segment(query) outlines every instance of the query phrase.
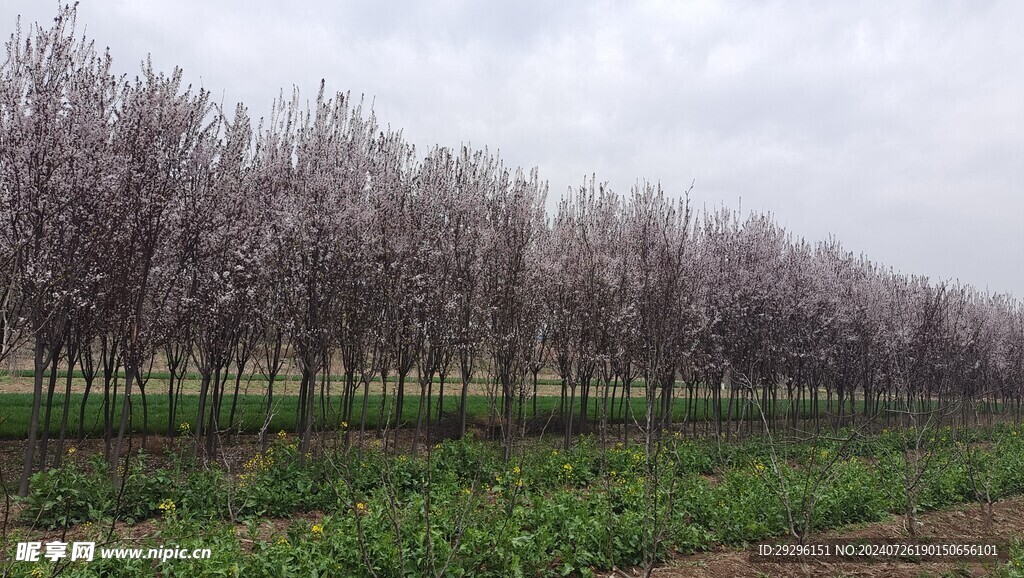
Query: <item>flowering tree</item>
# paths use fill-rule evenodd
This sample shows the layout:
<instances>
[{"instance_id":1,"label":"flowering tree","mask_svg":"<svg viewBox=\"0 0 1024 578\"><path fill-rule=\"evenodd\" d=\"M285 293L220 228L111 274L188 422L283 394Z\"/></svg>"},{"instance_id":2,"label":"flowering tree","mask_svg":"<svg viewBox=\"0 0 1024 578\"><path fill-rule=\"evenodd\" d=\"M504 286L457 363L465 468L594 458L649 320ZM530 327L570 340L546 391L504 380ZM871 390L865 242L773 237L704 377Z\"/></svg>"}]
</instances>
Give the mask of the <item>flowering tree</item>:
<instances>
[{"instance_id":1,"label":"flowering tree","mask_svg":"<svg viewBox=\"0 0 1024 578\"><path fill-rule=\"evenodd\" d=\"M513 436L513 405L528 369L527 363L538 335L538 316L535 309L539 303L534 294L539 291L543 280L538 274L538 230L544 224L543 210L546 188L535 170L528 175L520 171L512 174L503 170L483 209L487 225L482 243L481 256L483 263L481 275L482 306L484 310L485 343L495 382L500 390L500 427L506 458L510 455Z\"/></svg>"},{"instance_id":2,"label":"flowering tree","mask_svg":"<svg viewBox=\"0 0 1024 578\"><path fill-rule=\"evenodd\" d=\"M108 203L117 218L113 233L116 244L110 258L113 265L113 290L117 306L113 312L126 377L121 415L113 456L114 462L120 457L128 430L133 383L142 384L140 372L144 360L152 356L161 339L156 314L169 297L184 264L171 250L165 236L181 217L178 207L179 192L197 171L208 165L210 132L215 129L208 119L210 112L207 93L182 86L180 69L168 76L157 73L148 64L126 95L113 141L116 158L123 168L116 183L116 193Z\"/></svg>"},{"instance_id":3,"label":"flowering tree","mask_svg":"<svg viewBox=\"0 0 1024 578\"><path fill-rule=\"evenodd\" d=\"M49 30L35 25L24 38L19 29L7 43L7 59L0 70L0 150L0 176L3 266L8 274L2 290L2 356L7 356L23 336L31 335L35 375L28 444L19 490L24 496L35 459L45 463L57 362L71 326L72 312L87 309L94 303L79 281L98 282L103 274L97 255L103 245L103 228L108 221L104 201L119 167L110 158L110 137L120 95L116 80L110 75L110 56L97 53L90 42L75 39L75 11L64 7ZM35 455L44 368L52 369L39 456ZM66 358L75 361L78 342Z\"/></svg>"}]
</instances>

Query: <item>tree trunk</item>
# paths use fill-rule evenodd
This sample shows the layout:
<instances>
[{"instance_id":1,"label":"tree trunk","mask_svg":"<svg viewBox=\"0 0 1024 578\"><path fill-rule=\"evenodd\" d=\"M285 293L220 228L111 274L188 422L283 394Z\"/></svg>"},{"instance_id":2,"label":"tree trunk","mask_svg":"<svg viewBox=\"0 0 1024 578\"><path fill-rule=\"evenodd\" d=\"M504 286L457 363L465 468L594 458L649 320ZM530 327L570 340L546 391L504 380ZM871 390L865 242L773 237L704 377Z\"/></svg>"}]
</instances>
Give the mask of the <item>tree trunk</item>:
<instances>
[{"instance_id":1,"label":"tree trunk","mask_svg":"<svg viewBox=\"0 0 1024 578\"><path fill-rule=\"evenodd\" d=\"M70 410L70 401L72 386L73 373L78 353L78 347L72 344L68 350L68 370L66 378L61 427L54 459L54 467L59 467L63 457L64 447Z\"/></svg>"},{"instance_id":2,"label":"tree trunk","mask_svg":"<svg viewBox=\"0 0 1024 578\"><path fill-rule=\"evenodd\" d=\"M45 346L41 339L37 339L34 348L34 366L33 399L31 409L27 446L23 463L23 468L19 486L19 495L23 497L28 495L29 481L33 470L34 458L39 422L39 412L42 399L43 377L44 369L47 361L44 356Z\"/></svg>"}]
</instances>

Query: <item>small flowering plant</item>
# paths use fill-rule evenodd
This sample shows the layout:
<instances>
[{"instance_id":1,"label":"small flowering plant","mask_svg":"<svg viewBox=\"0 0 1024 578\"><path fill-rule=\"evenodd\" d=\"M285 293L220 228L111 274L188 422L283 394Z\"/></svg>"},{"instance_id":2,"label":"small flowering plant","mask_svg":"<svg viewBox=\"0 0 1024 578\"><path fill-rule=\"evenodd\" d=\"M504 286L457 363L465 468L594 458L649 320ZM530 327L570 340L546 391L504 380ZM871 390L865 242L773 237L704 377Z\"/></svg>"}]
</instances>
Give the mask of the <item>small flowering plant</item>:
<instances>
[{"instance_id":1,"label":"small flowering plant","mask_svg":"<svg viewBox=\"0 0 1024 578\"><path fill-rule=\"evenodd\" d=\"M241 512L248 515L286 515L298 508L304 497L301 493L294 491L295 486L312 487L314 472L309 468L304 467L295 443L290 443L286 436L280 437L275 443L264 452L258 452L245 462L237 478L238 497L242 500Z\"/></svg>"},{"instance_id":2,"label":"small flowering plant","mask_svg":"<svg viewBox=\"0 0 1024 578\"><path fill-rule=\"evenodd\" d=\"M172 517L176 514L177 508L176 503L172 500L167 498L158 503L157 509L161 511L165 517Z\"/></svg>"}]
</instances>

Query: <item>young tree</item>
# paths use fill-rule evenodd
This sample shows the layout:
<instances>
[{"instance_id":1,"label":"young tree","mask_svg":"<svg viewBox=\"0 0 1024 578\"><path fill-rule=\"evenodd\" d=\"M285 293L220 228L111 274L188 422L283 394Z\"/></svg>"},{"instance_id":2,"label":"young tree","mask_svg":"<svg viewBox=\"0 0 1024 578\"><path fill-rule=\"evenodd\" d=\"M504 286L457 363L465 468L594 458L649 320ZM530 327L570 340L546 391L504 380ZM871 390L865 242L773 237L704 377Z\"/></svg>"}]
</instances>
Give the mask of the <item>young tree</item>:
<instances>
[{"instance_id":1,"label":"young tree","mask_svg":"<svg viewBox=\"0 0 1024 578\"><path fill-rule=\"evenodd\" d=\"M511 457L513 429L513 405L528 369L527 364L539 332L538 299L534 296L540 292L544 279L538 273L538 231L544 224L543 210L546 188L535 170L528 175L519 170L513 175L503 170L483 208L487 225L482 241L481 256L483 263L481 274L482 305L484 309L485 342L495 382L500 389L500 427L505 458Z\"/></svg>"},{"instance_id":2,"label":"young tree","mask_svg":"<svg viewBox=\"0 0 1024 578\"><path fill-rule=\"evenodd\" d=\"M353 106L349 95L340 94L328 99L322 84L314 110L299 114L297 96L289 106L283 130L295 130L294 138L283 134L278 141L293 148L282 153L284 157L293 159L293 175L290 189L286 194L279 248L286 257L276 261L283 265L285 295L282 300L284 316L291 333L290 339L301 374L298 429L301 454L309 452L313 432L316 377L321 371L329 372L336 333L330 323L336 319L342 288L340 277L348 272L351 258L357 249L353 223L359 216L363 196L370 185L370 149L376 125L372 116L364 117L361 105Z\"/></svg>"},{"instance_id":3,"label":"young tree","mask_svg":"<svg viewBox=\"0 0 1024 578\"><path fill-rule=\"evenodd\" d=\"M0 155L0 175L3 263L10 275L3 289L3 355L7 356L24 328L32 337L35 376L27 447L19 490L25 496L34 462L45 463L49 421L56 371L51 376L40 454L36 455L44 369L54 368L67 337L72 310L85 305L80 283L96 274L94 253L101 240L103 190L109 189L111 173L116 169L109 156L110 133L120 93L110 70L110 55L97 53L89 41L76 39L76 10L65 6L48 30L36 25L22 38L20 27L7 44L7 59L0 69L0 133L3 140Z\"/></svg>"},{"instance_id":4,"label":"young tree","mask_svg":"<svg viewBox=\"0 0 1024 578\"><path fill-rule=\"evenodd\" d=\"M453 318L453 346L461 383L458 414L460 439L465 436L467 429L467 402L469 386L477 366L476 361L481 349L480 344L483 340L484 324L482 301L482 264L480 247L484 233L485 223L480 209L496 184L500 166L499 160L483 151L470 152L469 147L463 147L457 161L456 169L455 192L453 196L453 219L449 227L449 239L453 260L453 292L451 296Z\"/></svg>"},{"instance_id":5,"label":"young tree","mask_svg":"<svg viewBox=\"0 0 1024 578\"><path fill-rule=\"evenodd\" d=\"M176 224L177 195L189 178L191 171L206 165L209 148L201 146L214 126L208 121L210 110L207 93L182 87L181 71L177 70L170 76L159 75L148 62L126 96L114 139L117 158L123 168L109 206L119 215L114 232L116 248L109 258L114 265L113 288L117 308L113 313L126 378L118 432L112 458L115 463L121 456L129 430L132 385L142 383L141 370L144 360L152 356L161 341L154 312L161 309L184 266L167 243L167 231Z\"/></svg>"}]
</instances>

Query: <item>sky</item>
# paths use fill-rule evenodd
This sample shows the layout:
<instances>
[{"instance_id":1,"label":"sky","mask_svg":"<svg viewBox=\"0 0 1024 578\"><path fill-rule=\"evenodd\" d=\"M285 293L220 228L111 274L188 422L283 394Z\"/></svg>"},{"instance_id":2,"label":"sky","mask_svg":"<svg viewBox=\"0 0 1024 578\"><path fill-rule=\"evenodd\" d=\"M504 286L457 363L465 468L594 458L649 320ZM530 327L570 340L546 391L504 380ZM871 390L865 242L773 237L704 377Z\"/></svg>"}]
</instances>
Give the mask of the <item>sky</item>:
<instances>
[{"instance_id":1,"label":"sky","mask_svg":"<svg viewBox=\"0 0 1024 578\"><path fill-rule=\"evenodd\" d=\"M229 108L243 101L254 118L268 114L274 97L295 87L312 100L323 78L328 90L364 95L382 124L400 129L421 154L436 145L486 147L501 154L507 165L538 168L550 187L548 206L591 174L623 194L639 180L658 181L669 195L680 196L693 184L691 199L697 208L729 207L770 213L791 233L814 242L834 236L848 249L900 271L970 283L982 289L1024 297L1024 21L1024 3L1012 1L914 2L640 2L525 1L283 2L276 0L81 0L78 27L101 47L109 47L117 70L133 77L148 54L159 71L182 67L186 81L205 88ZM24 23L52 21L58 3L34 0L4 0L0 7L0 32L10 34L20 13Z\"/></svg>"}]
</instances>

